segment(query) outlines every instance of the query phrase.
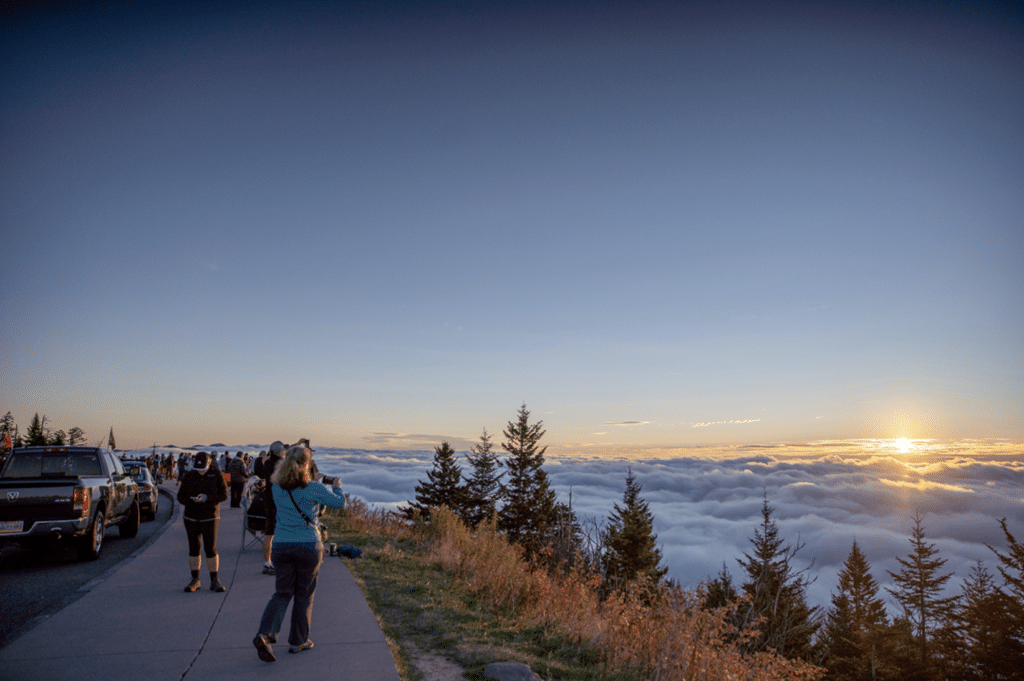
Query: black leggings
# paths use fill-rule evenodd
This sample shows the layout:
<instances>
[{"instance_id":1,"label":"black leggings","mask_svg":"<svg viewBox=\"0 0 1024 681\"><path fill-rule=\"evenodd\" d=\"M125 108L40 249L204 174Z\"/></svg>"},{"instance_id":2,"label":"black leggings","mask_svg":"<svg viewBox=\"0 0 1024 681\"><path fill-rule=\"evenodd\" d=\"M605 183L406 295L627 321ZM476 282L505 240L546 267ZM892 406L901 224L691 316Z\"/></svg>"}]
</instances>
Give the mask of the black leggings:
<instances>
[{"instance_id":1,"label":"black leggings","mask_svg":"<svg viewBox=\"0 0 1024 681\"><path fill-rule=\"evenodd\" d=\"M184 519L183 522L188 538L190 556L200 556L201 542L205 549L206 557L211 558L217 555L216 542L219 520L215 519L203 521Z\"/></svg>"}]
</instances>

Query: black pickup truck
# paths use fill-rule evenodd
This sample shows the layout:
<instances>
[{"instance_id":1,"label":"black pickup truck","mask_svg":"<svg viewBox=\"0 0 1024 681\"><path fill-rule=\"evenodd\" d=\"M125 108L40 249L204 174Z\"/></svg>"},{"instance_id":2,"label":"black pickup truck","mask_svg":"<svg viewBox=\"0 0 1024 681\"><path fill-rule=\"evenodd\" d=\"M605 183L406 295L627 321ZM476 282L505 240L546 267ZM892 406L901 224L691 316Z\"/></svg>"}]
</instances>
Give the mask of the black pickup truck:
<instances>
[{"instance_id":1,"label":"black pickup truck","mask_svg":"<svg viewBox=\"0 0 1024 681\"><path fill-rule=\"evenodd\" d=\"M72 542L82 560L94 560L99 557L107 527L117 525L121 537L133 538L139 530L140 514L137 486L112 451L98 447L27 447L13 450L0 470L0 544L9 541L28 546L49 543Z\"/></svg>"}]
</instances>

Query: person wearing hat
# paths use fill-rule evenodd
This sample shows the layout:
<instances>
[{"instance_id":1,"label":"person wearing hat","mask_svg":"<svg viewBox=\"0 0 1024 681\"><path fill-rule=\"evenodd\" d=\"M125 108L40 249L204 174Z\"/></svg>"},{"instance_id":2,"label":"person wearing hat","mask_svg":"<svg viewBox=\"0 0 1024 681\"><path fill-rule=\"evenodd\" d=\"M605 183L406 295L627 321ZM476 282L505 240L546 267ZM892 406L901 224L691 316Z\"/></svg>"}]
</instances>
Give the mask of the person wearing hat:
<instances>
[{"instance_id":1,"label":"person wearing hat","mask_svg":"<svg viewBox=\"0 0 1024 681\"><path fill-rule=\"evenodd\" d=\"M271 555L276 523L276 507L273 499L273 495L269 493L273 484L271 478L276 468L283 459L283 453L286 447L280 440L271 444L265 457L261 456L254 464L254 474L265 481L265 488L268 492L266 496L266 517L263 541L263 553L264 561L263 574L275 575L275 568L271 560Z\"/></svg>"},{"instance_id":2,"label":"person wearing hat","mask_svg":"<svg viewBox=\"0 0 1024 681\"><path fill-rule=\"evenodd\" d=\"M219 560L216 543L220 515L219 504L228 498L227 487L223 476L210 455L204 451L194 455L191 469L186 472L180 483L177 498L183 507L183 523L187 534L189 546L189 561L192 579L185 588L184 592L194 592L201 587L199 576L202 559L200 553L201 548L205 549L211 581L210 590L223 593L227 588L218 580Z\"/></svg>"}]
</instances>

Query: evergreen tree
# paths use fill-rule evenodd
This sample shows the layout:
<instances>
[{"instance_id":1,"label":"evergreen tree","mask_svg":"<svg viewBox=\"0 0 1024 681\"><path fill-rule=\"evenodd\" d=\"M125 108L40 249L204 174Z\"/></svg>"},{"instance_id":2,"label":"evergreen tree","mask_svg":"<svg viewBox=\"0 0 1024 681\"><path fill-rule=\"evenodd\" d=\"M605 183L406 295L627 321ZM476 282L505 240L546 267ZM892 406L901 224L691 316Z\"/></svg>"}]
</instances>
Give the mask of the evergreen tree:
<instances>
[{"instance_id":1,"label":"evergreen tree","mask_svg":"<svg viewBox=\"0 0 1024 681\"><path fill-rule=\"evenodd\" d=\"M1020 630L1024 633L1024 544L1018 542L1008 529L1006 517L999 521L1008 544L1009 552L1005 555L990 546L988 547L996 554L1000 562L998 569L1004 580L1004 585L1015 604L1016 617Z\"/></svg>"},{"instance_id":2,"label":"evergreen tree","mask_svg":"<svg viewBox=\"0 0 1024 681\"><path fill-rule=\"evenodd\" d=\"M15 428L15 422L12 414L9 410L2 418L0 421L0 438L2 438L4 433L9 432L13 443Z\"/></svg>"},{"instance_id":3,"label":"evergreen tree","mask_svg":"<svg viewBox=\"0 0 1024 681\"><path fill-rule=\"evenodd\" d=\"M828 614L823 638L826 645L826 667L843 671L833 674L835 679L868 680L878 677L879 658L885 646L886 631L888 624L885 606L879 595L880 589L870 572L867 560L855 540L849 555L839 573L839 593L832 596L832 608Z\"/></svg>"},{"instance_id":4,"label":"evergreen tree","mask_svg":"<svg viewBox=\"0 0 1024 681\"><path fill-rule=\"evenodd\" d=\"M821 639L818 645L822 649L819 655L820 664L827 669L829 681L859 681L872 679L870 668L865 675L865 663L855 637L852 609L848 596L844 593L832 594L831 602L833 606L827 611L821 634Z\"/></svg>"},{"instance_id":5,"label":"evergreen tree","mask_svg":"<svg viewBox=\"0 0 1024 681\"><path fill-rule=\"evenodd\" d=\"M733 604L739 597L734 585L732 576L724 562L722 567L715 578L705 583L704 588L705 594L703 604L704 609L713 609Z\"/></svg>"},{"instance_id":6,"label":"evergreen tree","mask_svg":"<svg viewBox=\"0 0 1024 681\"><path fill-rule=\"evenodd\" d=\"M942 574L937 573L947 561L935 557L937 551L933 545L925 543L925 532L920 514L916 512L914 518L915 525L911 540L912 550L906 559L896 557L902 567L898 573L888 572L896 584L896 589L887 589L902 607L907 619L912 624L917 650L918 664L927 672L931 667L930 638L946 616L952 599L940 595L947 581L952 577L952 573Z\"/></svg>"},{"instance_id":7,"label":"evergreen tree","mask_svg":"<svg viewBox=\"0 0 1024 681\"><path fill-rule=\"evenodd\" d=\"M471 527L475 527L481 523L490 520L502 495L500 462L491 442L489 435L485 428L478 443L473 445L471 452L467 457L472 469L472 474L466 481L465 522Z\"/></svg>"},{"instance_id":8,"label":"evergreen tree","mask_svg":"<svg viewBox=\"0 0 1024 681\"><path fill-rule=\"evenodd\" d=\"M37 412L33 418L29 426L27 434L27 446L45 446L48 442L47 434L45 428L45 417L41 418Z\"/></svg>"},{"instance_id":9,"label":"evergreen tree","mask_svg":"<svg viewBox=\"0 0 1024 681\"><path fill-rule=\"evenodd\" d=\"M462 484L461 470L456 460L455 452L451 448L448 442L444 441L439 447L435 447L434 468L427 472L427 482L420 481L415 488L416 500L408 506L398 509L407 517L412 517L415 509L424 517L429 518L431 508L444 506L461 517L464 510L465 489Z\"/></svg>"},{"instance_id":10,"label":"evergreen tree","mask_svg":"<svg viewBox=\"0 0 1024 681\"><path fill-rule=\"evenodd\" d=\"M529 424L530 413L525 404L520 408L516 421L510 421L504 431L505 441L501 446L511 455L504 463L508 475L506 484L505 503L499 513L499 529L503 530L513 542L521 546L528 560L537 557L550 540L549 534L556 515L556 495L550 487L547 475L543 468L545 448L539 447L539 442L545 431L541 430L542 422Z\"/></svg>"},{"instance_id":11,"label":"evergreen tree","mask_svg":"<svg viewBox=\"0 0 1024 681\"><path fill-rule=\"evenodd\" d=\"M884 668L877 677L881 681L934 681L933 673L921 665L919 659L919 648L912 623L904 616L894 618L883 639L884 647L879 653L880 662L884 664Z\"/></svg>"},{"instance_id":12,"label":"evergreen tree","mask_svg":"<svg viewBox=\"0 0 1024 681\"><path fill-rule=\"evenodd\" d=\"M1024 645L1020 640L1020 631L1016 629L1011 615L1012 599L998 587L991 574L979 560L965 581L960 596L954 601L944 625L937 630L935 637L939 675L948 681L1017 681L1024 678Z\"/></svg>"},{"instance_id":13,"label":"evergreen tree","mask_svg":"<svg viewBox=\"0 0 1024 681\"><path fill-rule=\"evenodd\" d=\"M640 497L642 487L629 468L623 498L623 505L615 504L607 526L602 557L602 572L605 583L609 589L623 589L632 584L639 584L644 588L652 590L659 585L667 572L667 568L661 565L662 555L656 544L657 537L653 532L653 518L647 502Z\"/></svg>"},{"instance_id":14,"label":"evergreen tree","mask_svg":"<svg viewBox=\"0 0 1024 681\"><path fill-rule=\"evenodd\" d=\"M68 431L68 444L72 446L81 444L85 442L85 433L82 428L75 426Z\"/></svg>"},{"instance_id":15,"label":"evergreen tree","mask_svg":"<svg viewBox=\"0 0 1024 681\"><path fill-rule=\"evenodd\" d=\"M996 592L1005 607L1005 619L1008 626L1007 637L1007 646L1018 653L1024 649L1024 543L1019 542L1007 527L1007 519L1003 518L1000 523L1008 545L1008 551L1005 555L989 546L999 559L998 569L1003 581L1002 586L996 586ZM1024 663L1018 666L1019 671L1015 679L1024 678Z\"/></svg>"},{"instance_id":16,"label":"evergreen tree","mask_svg":"<svg viewBox=\"0 0 1024 681\"><path fill-rule=\"evenodd\" d=\"M803 571L796 571L792 565L792 560L803 545L799 544L793 548L784 545L776 524L772 519L773 509L765 497L762 509L762 525L751 541L755 551L738 560L748 575L741 589L748 600L742 605L738 616L742 630L757 626L760 634L746 647L751 651L773 650L788 658L810 660L812 656L811 640L818 627L816 620L817 607L809 607L806 602L806 591L810 583Z\"/></svg>"},{"instance_id":17,"label":"evergreen tree","mask_svg":"<svg viewBox=\"0 0 1024 681\"><path fill-rule=\"evenodd\" d=\"M55 446L63 446L66 444L67 434L62 430L57 430L48 437L48 444Z\"/></svg>"},{"instance_id":18,"label":"evergreen tree","mask_svg":"<svg viewBox=\"0 0 1024 681\"><path fill-rule=\"evenodd\" d=\"M550 555L548 559L548 568L553 571L559 570L565 573L571 568L585 563L587 559L584 549L583 533L577 516L572 507L572 496L570 491L569 505L559 501L555 503L552 526L549 531L549 539Z\"/></svg>"}]
</instances>

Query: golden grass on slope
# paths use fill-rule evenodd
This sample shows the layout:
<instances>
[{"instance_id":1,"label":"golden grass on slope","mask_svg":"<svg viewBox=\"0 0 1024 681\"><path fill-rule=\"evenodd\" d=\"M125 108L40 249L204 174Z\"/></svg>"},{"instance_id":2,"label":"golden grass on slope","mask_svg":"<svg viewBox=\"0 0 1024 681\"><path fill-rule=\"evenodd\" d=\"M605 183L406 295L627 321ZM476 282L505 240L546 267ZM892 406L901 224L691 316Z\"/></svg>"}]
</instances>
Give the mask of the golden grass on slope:
<instances>
[{"instance_id":1,"label":"golden grass on slope","mask_svg":"<svg viewBox=\"0 0 1024 681\"><path fill-rule=\"evenodd\" d=\"M576 569L559 576L523 561L520 550L489 524L472 531L446 508L432 510L430 523L409 524L363 505L355 505L346 512L346 521L385 536L415 539L424 559L463 580L481 605L503 618L512 619L546 636L568 641L580 651L580 657L600 660L591 678L628 681L646 679L661 681L768 681L787 680L814 681L823 677L823 670L770 653L743 655L725 609L709 611L700 608L701 594L673 588L663 590L653 604L646 604L639 594L616 594L602 601L598 595L598 577Z\"/></svg>"}]
</instances>

